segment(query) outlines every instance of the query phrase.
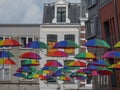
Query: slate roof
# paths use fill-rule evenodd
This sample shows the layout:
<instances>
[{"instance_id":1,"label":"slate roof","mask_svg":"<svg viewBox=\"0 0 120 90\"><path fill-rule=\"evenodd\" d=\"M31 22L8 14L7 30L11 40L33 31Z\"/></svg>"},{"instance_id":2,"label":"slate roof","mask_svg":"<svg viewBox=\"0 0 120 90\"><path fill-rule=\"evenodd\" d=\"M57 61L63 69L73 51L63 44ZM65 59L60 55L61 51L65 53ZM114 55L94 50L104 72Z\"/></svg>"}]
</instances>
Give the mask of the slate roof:
<instances>
[{"instance_id":1,"label":"slate roof","mask_svg":"<svg viewBox=\"0 0 120 90\"><path fill-rule=\"evenodd\" d=\"M79 23L80 13L80 4L78 3L69 3L68 10L68 18L69 18L71 22L69 23ZM54 19L54 4L44 4L44 8L43 17L43 23L52 23L53 17Z\"/></svg>"}]
</instances>

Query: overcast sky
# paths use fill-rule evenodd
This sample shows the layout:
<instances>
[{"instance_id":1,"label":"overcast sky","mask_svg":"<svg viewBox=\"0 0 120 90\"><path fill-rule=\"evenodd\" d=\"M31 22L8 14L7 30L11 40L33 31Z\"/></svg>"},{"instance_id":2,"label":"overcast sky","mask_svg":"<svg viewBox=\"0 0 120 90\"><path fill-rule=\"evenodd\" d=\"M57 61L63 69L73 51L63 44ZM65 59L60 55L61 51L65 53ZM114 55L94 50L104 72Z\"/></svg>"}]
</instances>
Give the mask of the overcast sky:
<instances>
[{"instance_id":1,"label":"overcast sky","mask_svg":"<svg viewBox=\"0 0 120 90\"><path fill-rule=\"evenodd\" d=\"M0 0L0 24L22 24L26 23L27 24L32 24L30 23L34 24L34 23L36 24L40 24L42 22L43 8L44 3L53 2L57 1L55 0ZM66 1L78 3L81 1L79 0L66 0Z\"/></svg>"}]
</instances>

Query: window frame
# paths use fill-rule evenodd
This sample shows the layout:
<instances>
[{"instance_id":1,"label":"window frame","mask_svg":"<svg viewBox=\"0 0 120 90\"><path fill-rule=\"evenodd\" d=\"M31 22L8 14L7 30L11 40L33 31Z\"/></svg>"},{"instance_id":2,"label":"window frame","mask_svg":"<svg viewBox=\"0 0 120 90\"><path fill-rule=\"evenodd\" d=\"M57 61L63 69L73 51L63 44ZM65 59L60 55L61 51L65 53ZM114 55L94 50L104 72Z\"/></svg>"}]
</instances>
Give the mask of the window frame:
<instances>
[{"instance_id":1,"label":"window frame","mask_svg":"<svg viewBox=\"0 0 120 90\"><path fill-rule=\"evenodd\" d=\"M29 38L32 38L32 41L34 41L35 40L35 37L34 36L20 36L19 41L20 41L21 46L20 49L29 49L25 47L25 45L23 46L23 44L22 44L22 39L21 38L26 38L26 44L28 44L29 41L28 40ZM30 49L30 48L29 48Z\"/></svg>"}]
</instances>

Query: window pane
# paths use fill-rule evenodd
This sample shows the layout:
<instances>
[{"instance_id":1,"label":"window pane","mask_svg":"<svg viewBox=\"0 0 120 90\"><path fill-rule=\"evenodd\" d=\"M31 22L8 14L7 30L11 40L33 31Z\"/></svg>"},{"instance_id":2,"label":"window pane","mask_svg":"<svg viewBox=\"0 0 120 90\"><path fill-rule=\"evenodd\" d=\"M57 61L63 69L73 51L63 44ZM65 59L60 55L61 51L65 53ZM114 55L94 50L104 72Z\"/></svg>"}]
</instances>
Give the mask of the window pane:
<instances>
[{"instance_id":1,"label":"window pane","mask_svg":"<svg viewBox=\"0 0 120 90\"><path fill-rule=\"evenodd\" d=\"M21 41L22 45L21 47L25 47L26 43L26 37L21 37Z\"/></svg>"},{"instance_id":2,"label":"window pane","mask_svg":"<svg viewBox=\"0 0 120 90\"><path fill-rule=\"evenodd\" d=\"M9 75L10 71L9 73L9 68L4 68L4 80L9 80Z\"/></svg>"},{"instance_id":3,"label":"window pane","mask_svg":"<svg viewBox=\"0 0 120 90\"><path fill-rule=\"evenodd\" d=\"M33 38L29 37L28 40L28 42L32 42L33 40Z\"/></svg>"},{"instance_id":4,"label":"window pane","mask_svg":"<svg viewBox=\"0 0 120 90\"><path fill-rule=\"evenodd\" d=\"M58 7L57 10L57 22L65 22L66 20L66 7Z\"/></svg>"}]
</instances>

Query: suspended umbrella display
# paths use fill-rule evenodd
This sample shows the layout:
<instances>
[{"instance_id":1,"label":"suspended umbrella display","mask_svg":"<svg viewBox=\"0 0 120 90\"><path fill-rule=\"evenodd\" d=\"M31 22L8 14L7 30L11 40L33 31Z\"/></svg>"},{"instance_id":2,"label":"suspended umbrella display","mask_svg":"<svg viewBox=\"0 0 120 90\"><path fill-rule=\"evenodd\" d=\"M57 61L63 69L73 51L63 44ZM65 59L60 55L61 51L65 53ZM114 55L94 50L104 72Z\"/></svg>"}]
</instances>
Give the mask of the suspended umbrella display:
<instances>
[{"instance_id":1,"label":"suspended umbrella display","mask_svg":"<svg viewBox=\"0 0 120 90\"><path fill-rule=\"evenodd\" d=\"M31 52L26 52L22 54L18 57L22 58L33 59L41 59L41 58L37 53Z\"/></svg>"},{"instance_id":2,"label":"suspended umbrella display","mask_svg":"<svg viewBox=\"0 0 120 90\"><path fill-rule=\"evenodd\" d=\"M30 48L39 49L49 49L49 47L47 46L48 45L43 42L39 41L32 41L34 42L29 42L26 46L26 48Z\"/></svg>"},{"instance_id":3,"label":"suspended umbrella display","mask_svg":"<svg viewBox=\"0 0 120 90\"><path fill-rule=\"evenodd\" d=\"M16 72L18 73L14 73L13 76L17 77L21 77L25 78L26 76L26 75L20 72Z\"/></svg>"},{"instance_id":4,"label":"suspended umbrella display","mask_svg":"<svg viewBox=\"0 0 120 90\"><path fill-rule=\"evenodd\" d=\"M25 59L23 63L22 61L22 66L36 66L40 65L38 60L34 59L26 59L26 61Z\"/></svg>"},{"instance_id":5,"label":"suspended umbrella display","mask_svg":"<svg viewBox=\"0 0 120 90\"><path fill-rule=\"evenodd\" d=\"M0 58L7 58L14 57L14 56L11 52L7 51L0 51Z\"/></svg>"},{"instance_id":6,"label":"suspended umbrella display","mask_svg":"<svg viewBox=\"0 0 120 90\"><path fill-rule=\"evenodd\" d=\"M98 57L96 55L90 52L81 52L77 54L74 58L79 59L96 59Z\"/></svg>"},{"instance_id":7,"label":"suspended umbrella display","mask_svg":"<svg viewBox=\"0 0 120 90\"><path fill-rule=\"evenodd\" d=\"M16 64L12 59L8 58L4 58L0 59L0 64L11 65L16 65Z\"/></svg>"},{"instance_id":8,"label":"suspended umbrella display","mask_svg":"<svg viewBox=\"0 0 120 90\"><path fill-rule=\"evenodd\" d=\"M0 46L4 47L11 46L21 46L19 42L13 39L7 39L3 40L0 40Z\"/></svg>"},{"instance_id":9,"label":"suspended umbrella display","mask_svg":"<svg viewBox=\"0 0 120 90\"><path fill-rule=\"evenodd\" d=\"M74 62L70 62L67 66L76 67L86 67L86 63L81 61L72 61Z\"/></svg>"},{"instance_id":10,"label":"suspended umbrella display","mask_svg":"<svg viewBox=\"0 0 120 90\"><path fill-rule=\"evenodd\" d=\"M120 58L120 52L116 51L108 51L110 52L106 52L103 56L103 58Z\"/></svg>"},{"instance_id":11,"label":"suspended umbrella display","mask_svg":"<svg viewBox=\"0 0 120 90\"><path fill-rule=\"evenodd\" d=\"M111 48L111 46L105 41L101 39L90 39L92 40L88 40L83 46L96 48Z\"/></svg>"},{"instance_id":12,"label":"suspended umbrella display","mask_svg":"<svg viewBox=\"0 0 120 90\"><path fill-rule=\"evenodd\" d=\"M60 48L64 49L63 48L65 49L66 48L77 48L81 47L74 42L69 40L63 40L65 41L60 41L55 44L53 48L58 48L56 49Z\"/></svg>"},{"instance_id":13,"label":"suspended umbrella display","mask_svg":"<svg viewBox=\"0 0 120 90\"><path fill-rule=\"evenodd\" d=\"M101 59L102 60L98 60L91 63L90 65L98 66L109 67L110 65L110 63L106 61Z\"/></svg>"},{"instance_id":14,"label":"suspended umbrella display","mask_svg":"<svg viewBox=\"0 0 120 90\"><path fill-rule=\"evenodd\" d=\"M63 65L59 62L55 60L49 60L51 61L47 61L44 66L55 67L63 67Z\"/></svg>"}]
</instances>

